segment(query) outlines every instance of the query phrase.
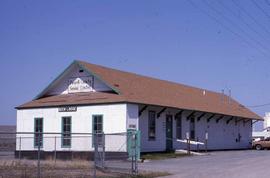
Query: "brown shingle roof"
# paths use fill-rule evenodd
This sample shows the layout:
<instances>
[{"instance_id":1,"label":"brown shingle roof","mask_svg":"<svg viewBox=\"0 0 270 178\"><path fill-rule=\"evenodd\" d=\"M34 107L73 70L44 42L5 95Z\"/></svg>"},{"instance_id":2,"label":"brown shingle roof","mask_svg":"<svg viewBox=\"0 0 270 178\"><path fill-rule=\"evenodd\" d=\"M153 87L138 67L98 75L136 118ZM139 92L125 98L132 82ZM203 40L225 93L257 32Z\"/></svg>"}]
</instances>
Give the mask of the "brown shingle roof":
<instances>
[{"instance_id":1,"label":"brown shingle roof","mask_svg":"<svg viewBox=\"0 0 270 178\"><path fill-rule=\"evenodd\" d=\"M82 61L78 61L78 64L90 71L115 89L120 92L119 94L107 93L94 93L74 94L54 96L38 99L17 107L20 108L25 108L63 105L72 104L91 104L104 103L123 102L127 102L163 106L191 110L208 112L253 119L262 119L262 118L233 99L223 94L184 85L162 80L156 79L135 74L121 71L97 65L87 63Z\"/></svg>"},{"instance_id":2,"label":"brown shingle roof","mask_svg":"<svg viewBox=\"0 0 270 178\"><path fill-rule=\"evenodd\" d=\"M61 95L50 96L31 101L20 106L18 108L28 108L47 107L59 106L70 105L82 105L95 104L110 103L121 102L125 102L125 100L123 96L111 93L96 92L91 94L87 93L77 93Z\"/></svg>"}]
</instances>

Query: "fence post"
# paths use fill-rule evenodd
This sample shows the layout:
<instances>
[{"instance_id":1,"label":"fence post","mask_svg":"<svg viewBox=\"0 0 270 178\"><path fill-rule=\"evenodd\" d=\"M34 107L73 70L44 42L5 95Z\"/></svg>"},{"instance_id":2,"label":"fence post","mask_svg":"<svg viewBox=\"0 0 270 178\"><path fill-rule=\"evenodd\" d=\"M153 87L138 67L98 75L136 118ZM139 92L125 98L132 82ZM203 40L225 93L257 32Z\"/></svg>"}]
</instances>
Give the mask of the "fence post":
<instances>
[{"instance_id":1,"label":"fence post","mask_svg":"<svg viewBox=\"0 0 270 178\"><path fill-rule=\"evenodd\" d=\"M93 138L94 142L94 178L96 178L96 169L97 165L96 167L97 163L97 157L96 159L97 155L97 138L96 133L93 133L94 139Z\"/></svg>"},{"instance_id":2,"label":"fence post","mask_svg":"<svg viewBox=\"0 0 270 178\"><path fill-rule=\"evenodd\" d=\"M138 147L137 149L138 144L137 146L138 136L136 131L135 133L135 148L134 146L135 152L135 173L137 176L138 172L138 163L137 160L138 162L137 157L137 153Z\"/></svg>"},{"instance_id":3,"label":"fence post","mask_svg":"<svg viewBox=\"0 0 270 178\"><path fill-rule=\"evenodd\" d=\"M190 154L190 145L189 132L186 132L187 146L187 154Z\"/></svg>"},{"instance_id":4,"label":"fence post","mask_svg":"<svg viewBox=\"0 0 270 178\"><path fill-rule=\"evenodd\" d=\"M54 142L54 161L56 165L56 139L57 139L55 135Z\"/></svg>"},{"instance_id":5,"label":"fence post","mask_svg":"<svg viewBox=\"0 0 270 178\"><path fill-rule=\"evenodd\" d=\"M192 140L188 139L188 147L189 147L188 152L189 156L191 153L191 141Z\"/></svg>"},{"instance_id":6,"label":"fence post","mask_svg":"<svg viewBox=\"0 0 270 178\"><path fill-rule=\"evenodd\" d=\"M102 133L102 168L106 167L105 166L105 135L103 131Z\"/></svg>"},{"instance_id":7,"label":"fence post","mask_svg":"<svg viewBox=\"0 0 270 178\"><path fill-rule=\"evenodd\" d=\"M134 151L134 145L133 132L130 132L131 146L131 157L132 161L131 159L132 163L132 174L134 174L134 157L135 151L134 153L135 149Z\"/></svg>"},{"instance_id":8,"label":"fence post","mask_svg":"<svg viewBox=\"0 0 270 178\"><path fill-rule=\"evenodd\" d=\"M21 135L19 138L19 160L21 160Z\"/></svg>"},{"instance_id":9,"label":"fence post","mask_svg":"<svg viewBox=\"0 0 270 178\"><path fill-rule=\"evenodd\" d=\"M129 144L130 144L131 161L131 170L132 174L133 174L137 175L138 173L138 155L139 157L137 150L138 152L138 132L133 131L129 131L127 137L128 135L128 140L130 140Z\"/></svg>"},{"instance_id":10,"label":"fence post","mask_svg":"<svg viewBox=\"0 0 270 178\"><path fill-rule=\"evenodd\" d=\"M41 139L40 135L40 131L38 134L38 173L37 177L40 178L41 178L40 165L40 145L41 147L40 143L41 145L41 140L39 139Z\"/></svg>"},{"instance_id":11,"label":"fence post","mask_svg":"<svg viewBox=\"0 0 270 178\"><path fill-rule=\"evenodd\" d=\"M197 144L196 142L197 150L198 153L199 151L199 147L198 140L199 142L198 136L196 140Z\"/></svg>"},{"instance_id":12,"label":"fence post","mask_svg":"<svg viewBox=\"0 0 270 178\"><path fill-rule=\"evenodd\" d=\"M205 135L205 152L207 152L207 151L208 147L207 149L208 145L207 146L208 142L208 132L206 132Z\"/></svg>"}]
</instances>

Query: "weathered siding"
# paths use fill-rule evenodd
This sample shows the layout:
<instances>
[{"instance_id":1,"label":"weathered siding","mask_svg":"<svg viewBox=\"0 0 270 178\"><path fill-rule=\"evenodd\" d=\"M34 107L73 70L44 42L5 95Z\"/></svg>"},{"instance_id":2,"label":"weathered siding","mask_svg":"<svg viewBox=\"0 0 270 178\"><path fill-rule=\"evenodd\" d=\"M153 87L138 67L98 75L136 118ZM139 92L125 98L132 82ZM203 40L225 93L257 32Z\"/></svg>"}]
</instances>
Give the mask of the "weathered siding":
<instances>
[{"instance_id":1,"label":"weathered siding","mask_svg":"<svg viewBox=\"0 0 270 178\"><path fill-rule=\"evenodd\" d=\"M17 132L34 132L34 118L38 117L42 117L44 121L43 132L55 132L60 133L62 128L62 117L67 116L72 117L72 133L92 133L92 115L100 114L103 115L103 129L105 133L113 133L126 132L126 116L127 104L113 104L111 105L83 106L77 106L77 112L58 112L58 108L29 109L21 110L17 110ZM61 150L84 151L92 150L92 138L86 137L88 138L83 137L77 138L73 135L71 147L69 148L61 148L61 138L57 138L57 150ZM126 149L125 142L126 144L126 136L115 136L106 136L105 140L106 142L106 150L111 151L125 151ZM50 151L54 150L54 135L46 135L46 137L52 137L50 138L44 138L44 144L42 149L45 151ZM34 142L33 138L22 138L21 149L24 150L34 150ZM17 139L17 149L19 149L19 139ZM33 135L20 135L27 137L33 137ZM122 145L121 150L119 145ZM61 135L57 135L58 137Z\"/></svg>"},{"instance_id":2,"label":"weathered siding","mask_svg":"<svg viewBox=\"0 0 270 178\"><path fill-rule=\"evenodd\" d=\"M156 111L156 113L162 109L162 108L155 107L149 106L142 114L139 119L139 130L141 130L141 151L144 152L164 151L166 149L165 132L165 116L163 113L160 118L156 119L156 139L154 140L149 140L148 135L148 117L149 111Z\"/></svg>"},{"instance_id":3,"label":"weathered siding","mask_svg":"<svg viewBox=\"0 0 270 178\"><path fill-rule=\"evenodd\" d=\"M99 114L103 114L104 133L113 133L126 132L127 129L135 126L134 130L138 128L141 132L141 152L166 151L166 115L173 115L173 148L176 149L186 149L187 145L176 141L176 121L174 117L179 110L173 109L167 109L156 120L156 140L148 140L148 115L149 111L155 111L157 113L162 110L162 107L149 106L139 118L139 110L141 107L135 104L112 104L110 105L84 106L80 106L77 108L77 112L58 112L58 108L29 109L17 111L17 132L34 132L34 118L41 117L44 119L44 132L61 132L61 118L65 116L72 116L72 133L80 133L84 132L88 133L92 133L92 115ZM195 119L195 139L201 142L205 142L205 133L208 132L208 149L235 149L250 148L252 126L251 125L251 121L244 124L242 120L235 125L235 120L230 121L228 125L226 122L230 117L225 117L217 123L216 120L219 116L215 116L208 123L206 119L210 117L209 113L199 120ZM72 148L61 148L61 138L57 138L57 150L88 151L92 150L92 138L80 138L72 137ZM106 151L126 151L126 136L106 136ZM189 132L189 128L190 120L185 119L190 113L186 110L182 115L182 139L186 139L186 132ZM48 135L52 138L44 138L44 145L42 149L45 151L54 151L54 135ZM22 139L22 150L30 150L37 149L33 147L34 143L33 138L26 139ZM239 132L241 136L240 142L236 142ZM17 150L19 147L19 141L17 138ZM199 149L204 149L204 146L199 146ZM201 115L198 112L196 116ZM197 149L194 145L192 148Z\"/></svg>"},{"instance_id":4,"label":"weathered siding","mask_svg":"<svg viewBox=\"0 0 270 178\"><path fill-rule=\"evenodd\" d=\"M235 119L231 121L227 125L226 121L230 118L226 116L217 123L216 120L219 116L217 115L208 122L207 123L207 119L212 115L206 115L198 121L196 117L195 122L195 139L201 142L205 142L205 133L208 132L208 149L212 150L227 149L241 149L250 148L250 143L252 138L251 135L252 130L251 121L250 121L245 124L241 121L235 124ZM159 107L148 107L142 114L139 119L139 128L142 132L141 145L141 152L164 151L166 150L166 115L169 114L173 115L173 118L179 110L173 109L168 109L161 114L160 118L156 118L156 140L148 140L148 111L156 111L157 114L163 108ZM185 139L186 137L186 132L189 132L189 128L190 120L185 119L191 112L185 111L182 115L182 138ZM176 141L176 121L177 120L173 119L173 137L174 140L173 145L174 149L185 149L187 148L186 144L182 143ZM241 136L240 142L235 142L238 137L238 132ZM199 149L204 149L204 146L199 146ZM197 149L197 147L193 145L192 149ZM196 116L200 115L200 113L197 113Z\"/></svg>"}]
</instances>

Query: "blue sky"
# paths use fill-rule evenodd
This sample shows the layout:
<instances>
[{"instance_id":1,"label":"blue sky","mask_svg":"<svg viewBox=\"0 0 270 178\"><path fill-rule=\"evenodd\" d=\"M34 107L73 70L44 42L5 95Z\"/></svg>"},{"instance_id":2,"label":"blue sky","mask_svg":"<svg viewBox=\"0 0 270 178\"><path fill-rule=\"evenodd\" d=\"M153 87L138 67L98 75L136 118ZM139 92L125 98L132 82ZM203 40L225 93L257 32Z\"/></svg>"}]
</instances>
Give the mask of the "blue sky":
<instances>
[{"instance_id":1,"label":"blue sky","mask_svg":"<svg viewBox=\"0 0 270 178\"><path fill-rule=\"evenodd\" d=\"M100 0L94 1L89 0L79 1L62 1L0 0L0 57L1 63L0 78L1 82L0 103L1 108L0 117L0 124L15 124L16 118L16 106L30 100L49 84L57 75L75 59L79 59L106 66L203 88L220 92L223 88L228 95L228 90L232 90L232 96L243 104L250 106L270 103L270 80L269 76L270 56L270 0L208 0L146 1L104 1ZM262 116L265 112L270 111L270 104L263 107L252 107L253 111Z\"/></svg>"}]
</instances>

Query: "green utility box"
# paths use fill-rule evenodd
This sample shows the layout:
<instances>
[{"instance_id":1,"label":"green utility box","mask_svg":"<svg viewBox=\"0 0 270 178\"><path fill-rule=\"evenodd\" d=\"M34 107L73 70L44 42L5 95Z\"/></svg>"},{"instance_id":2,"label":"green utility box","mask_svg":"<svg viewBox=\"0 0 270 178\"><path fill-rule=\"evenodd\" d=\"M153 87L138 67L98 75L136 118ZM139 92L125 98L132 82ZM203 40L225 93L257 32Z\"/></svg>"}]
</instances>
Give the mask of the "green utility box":
<instances>
[{"instance_id":1,"label":"green utility box","mask_svg":"<svg viewBox=\"0 0 270 178\"><path fill-rule=\"evenodd\" d=\"M132 159L132 156L135 157L135 155L138 161L140 158L140 148L141 136L141 132L138 130L128 129L127 132L127 148L129 159Z\"/></svg>"}]
</instances>

